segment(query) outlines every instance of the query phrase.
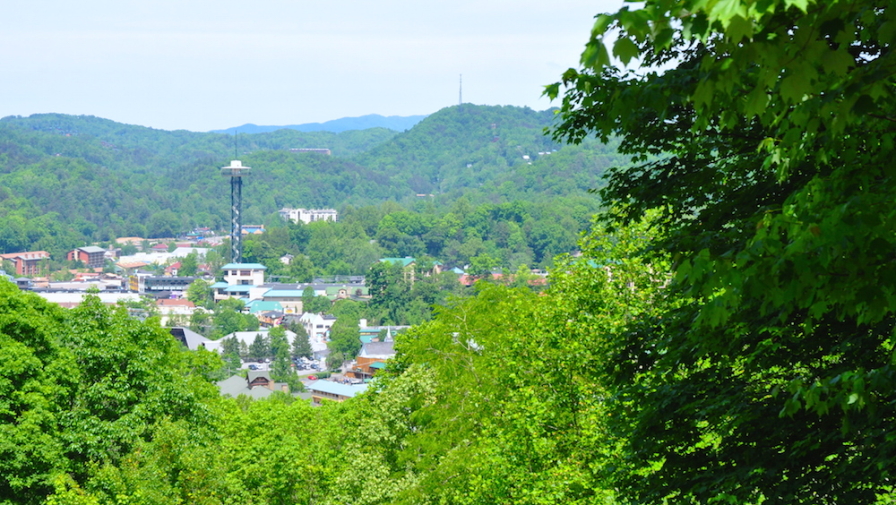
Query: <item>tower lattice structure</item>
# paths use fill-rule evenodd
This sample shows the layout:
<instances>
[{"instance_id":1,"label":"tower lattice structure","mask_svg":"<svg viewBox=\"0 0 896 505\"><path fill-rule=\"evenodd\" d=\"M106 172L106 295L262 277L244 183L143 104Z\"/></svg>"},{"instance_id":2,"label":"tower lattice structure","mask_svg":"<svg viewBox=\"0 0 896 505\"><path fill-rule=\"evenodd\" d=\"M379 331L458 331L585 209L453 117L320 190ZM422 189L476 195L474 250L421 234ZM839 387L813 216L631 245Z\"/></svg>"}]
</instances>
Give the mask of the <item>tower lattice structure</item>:
<instances>
[{"instance_id":1,"label":"tower lattice structure","mask_svg":"<svg viewBox=\"0 0 896 505\"><path fill-rule=\"evenodd\" d=\"M232 160L229 166L221 168L221 174L226 177L230 177L231 185L231 263L242 263L242 220L241 216L242 206L242 187L243 177L248 176L251 167L243 167L240 160Z\"/></svg>"}]
</instances>

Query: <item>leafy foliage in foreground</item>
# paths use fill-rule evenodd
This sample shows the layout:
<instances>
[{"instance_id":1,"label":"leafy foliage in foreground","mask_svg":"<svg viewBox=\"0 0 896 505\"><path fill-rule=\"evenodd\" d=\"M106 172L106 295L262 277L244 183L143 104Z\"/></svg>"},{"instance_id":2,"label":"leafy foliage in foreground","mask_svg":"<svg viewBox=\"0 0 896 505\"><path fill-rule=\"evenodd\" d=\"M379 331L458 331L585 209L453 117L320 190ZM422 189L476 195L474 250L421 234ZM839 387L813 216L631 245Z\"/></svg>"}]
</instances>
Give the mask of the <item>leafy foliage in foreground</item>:
<instances>
[{"instance_id":1,"label":"leafy foliage in foreground","mask_svg":"<svg viewBox=\"0 0 896 505\"><path fill-rule=\"evenodd\" d=\"M125 456L154 438L154 425L165 422L182 422L193 426L191 436L202 437L211 414L203 402L214 397L214 390L198 371L204 356L183 353L167 332L155 326L130 319L123 309L109 309L92 296L76 310L66 311L32 294L21 293L8 281L0 283L0 356L4 364L0 383L0 503L39 503L52 490L54 477L66 474L82 480L96 464L120 465Z\"/></svg>"},{"instance_id":2,"label":"leafy foliage in foreground","mask_svg":"<svg viewBox=\"0 0 896 505\"><path fill-rule=\"evenodd\" d=\"M549 289L542 293L479 282L476 296L456 301L439 311L434 319L397 336L398 356L368 392L345 403L327 403L317 409L279 392L266 401L206 397L195 406L201 417L164 415L134 434L125 429L131 410L121 404L106 413L105 425L128 437L127 447L116 439L95 440L93 456L74 458L60 452L35 485L20 487L31 493L7 500L13 503L83 504L102 503L238 503L279 504L302 503L416 504L455 503L481 504L626 503L639 498L616 490L622 471L647 477L662 466L640 466L638 449L680 429L668 420L638 441L629 436L639 413L619 403L622 393L637 402L658 393L677 394L688 379L706 379L710 365L693 372L682 369L675 381L652 376L646 366L663 366L663 353L673 354L654 335L679 323L665 321L690 306L689 300L670 296L670 263L663 254L644 255L643 245L663 238L640 224L612 234L595 234L582 243L582 257L559 260ZM104 307L88 306L68 322L95 334L92 356L116 355L102 345L121 346L121 337L95 329ZM693 442L686 455L717 451L729 441L716 430L694 431L684 406L670 402L664 406L680 411L676 421L692 431ZM187 374L198 391L208 387L209 362L202 353ZM735 388L718 390L713 405L730 413L731 401L740 401L744 394ZM44 370L74 364L73 356L45 360ZM33 297L10 292L14 310ZM43 344L35 339L36 349L13 344L2 347L37 353ZM126 379L142 384L139 372L111 382L123 386ZM2 336L15 343L16 335L8 324ZM40 439L32 432L21 439L35 445ZM616 380L637 373L635 385ZM163 367L184 358L175 353ZM651 415L664 417L663 409L653 409ZM766 394L770 406L780 401ZM131 322L150 331L152 325ZM764 419L748 418L760 427ZM713 363L698 356L703 366Z\"/></svg>"},{"instance_id":3,"label":"leafy foliage in foreground","mask_svg":"<svg viewBox=\"0 0 896 505\"><path fill-rule=\"evenodd\" d=\"M896 371L893 360L896 287L893 193L896 188L893 166L896 55L892 51L896 5L892 1L715 2L653 0L640 9L599 16L580 69L565 73L562 118L555 137L576 141L589 133L623 138L621 149L638 163L633 169L612 169L602 196L608 204L620 203L606 220L621 227L655 208L661 213L655 225L660 237L646 248L665 250L676 260L676 276L668 298L679 301L660 321L635 324L599 369L608 386L614 433L626 441L622 460L611 481L631 503L685 502L782 503L870 503L892 483L896 442ZM605 36L616 31L613 55L671 69L639 73L610 69ZM559 96L561 83L548 87L550 95ZM662 152L669 156L649 161L648 155Z\"/></svg>"},{"instance_id":4,"label":"leafy foliage in foreground","mask_svg":"<svg viewBox=\"0 0 896 505\"><path fill-rule=\"evenodd\" d=\"M606 438L604 392L590 376L610 335L625 328L621 323L655 311L656 277L638 261L612 262L606 257L632 249L630 236L613 241L597 238L585 245L585 257L564 262L549 290L538 296L528 289L480 283L476 297L460 300L441 310L435 319L398 336L399 357L368 393L348 402L315 408L280 393L265 401L222 399L206 395L211 369L205 353L191 359L192 371L175 365L190 357L177 352L162 358L151 348L126 347L136 333L168 337L148 323L129 321L90 300L65 319L82 339L67 341L68 361L46 360L44 370L66 364L71 372L86 367L98 382L86 381L91 397L108 406L101 421L67 425L58 430L61 438L92 442L77 454L59 453L27 500L10 498L10 503L58 503L257 503L261 504L336 503L613 503L598 470L615 451ZM143 363L153 362L158 372L165 390L181 383L181 394L192 401L191 414L179 411L184 404L173 401L162 416L133 418L153 411L154 402L130 406L128 385L133 383L133 396L154 398L152 390L144 390ZM38 303L6 284L12 300L53 311L61 319L66 317L62 310ZM89 438L91 427L98 427L110 436ZM126 362L116 350L123 345L131 351ZM120 367L131 360L135 362L125 374ZM154 344L170 349L172 339Z\"/></svg>"}]
</instances>

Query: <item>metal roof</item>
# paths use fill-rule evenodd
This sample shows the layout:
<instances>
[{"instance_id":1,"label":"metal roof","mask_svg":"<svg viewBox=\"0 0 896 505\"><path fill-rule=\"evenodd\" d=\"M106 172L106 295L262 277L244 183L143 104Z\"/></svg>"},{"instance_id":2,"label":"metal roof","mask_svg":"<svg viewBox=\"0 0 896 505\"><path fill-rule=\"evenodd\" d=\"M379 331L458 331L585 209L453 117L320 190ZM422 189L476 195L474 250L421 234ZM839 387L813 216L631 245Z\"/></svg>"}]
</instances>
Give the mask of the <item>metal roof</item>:
<instances>
[{"instance_id":1,"label":"metal roof","mask_svg":"<svg viewBox=\"0 0 896 505\"><path fill-rule=\"evenodd\" d=\"M415 259L411 257L406 257L404 258L382 258L378 261L385 263L389 263L393 264L397 263L402 265L402 267L406 267L415 262Z\"/></svg>"},{"instance_id":2,"label":"metal roof","mask_svg":"<svg viewBox=\"0 0 896 505\"><path fill-rule=\"evenodd\" d=\"M285 290L271 289L264 293L263 297L267 298L272 297L296 297L301 298L303 295L303 291L299 290Z\"/></svg>"},{"instance_id":3,"label":"metal roof","mask_svg":"<svg viewBox=\"0 0 896 505\"><path fill-rule=\"evenodd\" d=\"M348 397L353 397L367 389L367 384L353 385L343 384L336 382L325 380L318 380L306 386L311 392L318 391Z\"/></svg>"},{"instance_id":4,"label":"metal roof","mask_svg":"<svg viewBox=\"0 0 896 505\"><path fill-rule=\"evenodd\" d=\"M243 269L256 270L265 270L268 268L263 265L256 263L229 263L221 267L221 268L225 270Z\"/></svg>"},{"instance_id":5,"label":"metal roof","mask_svg":"<svg viewBox=\"0 0 896 505\"><path fill-rule=\"evenodd\" d=\"M259 312L274 311L283 311L283 307L280 303L276 301L271 301L253 300L246 303L246 307L249 309L250 313L254 314Z\"/></svg>"}]
</instances>

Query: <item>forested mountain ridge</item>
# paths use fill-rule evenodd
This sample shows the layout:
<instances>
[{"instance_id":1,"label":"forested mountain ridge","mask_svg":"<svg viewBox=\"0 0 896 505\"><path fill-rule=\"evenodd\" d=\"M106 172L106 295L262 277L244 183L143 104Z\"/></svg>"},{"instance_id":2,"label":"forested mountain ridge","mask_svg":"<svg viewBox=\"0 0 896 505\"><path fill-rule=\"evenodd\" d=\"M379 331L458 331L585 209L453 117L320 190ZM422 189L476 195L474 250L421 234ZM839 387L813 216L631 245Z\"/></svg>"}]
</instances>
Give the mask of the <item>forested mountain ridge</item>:
<instances>
[{"instance_id":1,"label":"forested mountain ridge","mask_svg":"<svg viewBox=\"0 0 896 505\"><path fill-rule=\"evenodd\" d=\"M351 130L363 130L373 128L385 128L396 131L402 131L407 130L426 117L426 115L402 116L384 116L377 114L371 114L358 117L348 117L317 123L307 123L281 126L246 124L240 126L210 131L214 133L225 133L229 134L246 133L259 133L276 131L282 129L288 129L306 132L315 131L326 131L338 133Z\"/></svg>"},{"instance_id":2,"label":"forested mountain ridge","mask_svg":"<svg viewBox=\"0 0 896 505\"><path fill-rule=\"evenodd\" d=\"M89 116L76 116L60 114L35 114L28 117L10 116L0 119L0 132L5 134L10 130L49 134L57 140L61 137L69 141L73 139L85 139L110 151L119 153L118 163L126 166L128 161L141 165L152 165L151 160L141 157L121 157L122 152L144 151L158 157L166 163L208 158L223 159L233 155L235 146L240 155L257 150L288 150L292 148L328 148L336 155L350 155L366 150L391 138L396 132L383 128L375 128L338 133L322 131L304 132L284 130L239 136L235 141L232 135L193 132L184 130L169 131L119 123L106 119ZM70 143L45 140L39 143L42 147L55 149L45 150L45 154L75 156L80 155L80 151L72 151Z\"/></svg>"},{"instance_id":3,"label":"forested mountain ridge","mask_svg":"<svg viewBox=\"0 0 896 505\"><path fill-rule=\"evenodd\" d=\"M272 222L281 207L359 207L393 200L406 206L418 204L418 194L432 195L431 204L446 211L461 194L473 205L585 195L585 190L598 186L601 171L618 161L614 148L594 142L561 148L542 133L553 119L553 112L516 108L466 105L450 107L429 116L409 131L398 133L381 128L340 133L285 130L235 137L221 134L157 130L94 117L49 114L0 119L0 222L0 253L42 248L53 253L78 245L124 236L166 237L198 225L224 229L229 217L229 188L218 170L236 155L253 171L244 188L244 222ZM332 156L289 151L298 148L330 148ZM57 224L37 230L33 227L40 219Z\"/></svg>"}]
</instances>

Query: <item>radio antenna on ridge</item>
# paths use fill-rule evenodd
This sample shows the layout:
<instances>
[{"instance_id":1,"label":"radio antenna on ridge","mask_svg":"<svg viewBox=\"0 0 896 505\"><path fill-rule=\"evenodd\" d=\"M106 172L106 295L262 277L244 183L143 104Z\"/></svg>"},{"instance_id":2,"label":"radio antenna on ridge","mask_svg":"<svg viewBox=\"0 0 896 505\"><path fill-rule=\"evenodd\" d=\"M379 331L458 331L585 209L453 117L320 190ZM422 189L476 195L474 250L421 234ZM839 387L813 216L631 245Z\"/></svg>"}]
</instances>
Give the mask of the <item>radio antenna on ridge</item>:
<instances>
[{"instance_id":1,"label":"radio antenna on ridge","mask_svg":"<svg viewBox=\"0 0 896 505\"><path fill-rule=\"evenodd\" d=\"M459 83L459 104L460 106L463 102L462 101L462 74L460 74Z\"/></svg>"}]
</instances>

